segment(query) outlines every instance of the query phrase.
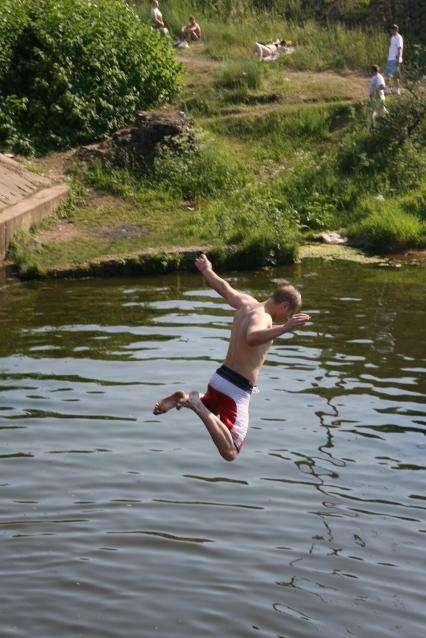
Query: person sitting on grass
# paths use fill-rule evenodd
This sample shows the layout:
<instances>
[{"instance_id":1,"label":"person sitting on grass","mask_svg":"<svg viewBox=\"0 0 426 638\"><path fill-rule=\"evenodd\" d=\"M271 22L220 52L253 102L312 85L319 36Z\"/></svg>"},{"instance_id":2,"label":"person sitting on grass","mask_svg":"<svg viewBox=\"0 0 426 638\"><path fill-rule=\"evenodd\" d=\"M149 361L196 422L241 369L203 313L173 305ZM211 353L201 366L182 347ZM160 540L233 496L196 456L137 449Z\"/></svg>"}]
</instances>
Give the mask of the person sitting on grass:
<instances>
[{"instance_id":1,"label":"person sitting on grass","mask_svg":"<svg viewBox=\"0 0 426 638\"><path fill-rule=\"evenodd\" d=\"M197 41L201 39L201 30L200 26L197 22L195 16L191 15L187 24L181 27L181 40L188 42L192 40Z\"/></svg>"},{"instance_id":2,"label":"person sitting on grass","mask_svg":"<svg viewBox=\"0 0 426 638\"><path fill-rule=\"evenodd\" d=\"M257 42L253 45L252 50L258 57L262 61L268 61L277 59L279 55L280 49L285 47L287 43L285 40L277 40L272 43L264 44Z\"/></svg>"}]
</instances>

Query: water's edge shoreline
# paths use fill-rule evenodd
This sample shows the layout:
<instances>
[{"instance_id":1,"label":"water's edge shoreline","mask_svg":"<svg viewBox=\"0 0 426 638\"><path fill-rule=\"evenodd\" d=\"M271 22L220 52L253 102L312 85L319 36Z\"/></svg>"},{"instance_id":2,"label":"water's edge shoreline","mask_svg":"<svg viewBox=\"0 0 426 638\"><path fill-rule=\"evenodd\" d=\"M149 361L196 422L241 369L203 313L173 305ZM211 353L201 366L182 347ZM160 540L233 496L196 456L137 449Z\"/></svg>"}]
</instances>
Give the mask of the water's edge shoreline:
<instances>
[{"instance_id":1,"label":"water's edge shoreline","mask_svg":"<svg viewBox=\"0 0 426 638\"><path fill-rule=\"evenodd\" d=\"M237 253L230 255L219 255L208 246L191 246L193 247L157 251L152 250L137 254L117 256L90 260L85 263L50 269L44 273L30 269L21 273L15 262L8 260L0 262L0 270L1 278L13 277L23 281L36 279L41 280L74 279L162 274L172 272L181 272L194 270L194 258L201 252L206 252L222 269L247 270L262 266L256 263L251 264L246 255ZM297 259L293 261L284 259L278 264L270 264L270 266L296 263L309 259L321 259L330 261L341 260L367 265L398 267L402 265L421 265L426 263L426 250L410 250L393 255L369 254L357 247L318 243L308 243L300 246Z\"/></svg>"}]
</instances>

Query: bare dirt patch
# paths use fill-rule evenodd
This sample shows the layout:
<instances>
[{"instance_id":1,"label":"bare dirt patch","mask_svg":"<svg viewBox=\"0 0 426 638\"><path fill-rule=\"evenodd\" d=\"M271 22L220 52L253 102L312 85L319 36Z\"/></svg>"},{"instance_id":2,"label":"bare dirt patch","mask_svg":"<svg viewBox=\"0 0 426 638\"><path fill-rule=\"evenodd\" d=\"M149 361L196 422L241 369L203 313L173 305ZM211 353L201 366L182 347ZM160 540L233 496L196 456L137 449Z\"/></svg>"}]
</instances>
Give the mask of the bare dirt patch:
<instances>
[{"instance_id":1,"label":"bare dirt patch","mask_svg":"<svg viewBox=\"0 0 426 638\"><path fill-rule=\"evenodd\" d=\"M112 208L115 206L123 207L123 200L116 196L104 193L100 193L95 191L89 191L87 195L86 201L87 205L94 208L98 208L99 210Z\"/></svg>"},{"instance_id":2,"label":"bare dirt patch","mask_svg":"<svg viewBox=\"0 0 426 638\"><path fill-rule=\"evenodd\" d=\"M41 230L33 236L29 245L36 247L41 245L53 243L61 243L71 241L78 237L82 237L86 234L82 229L78 228L71 222L67 220L58 220L54 227L49 229Z\"/></svg>"},{"instance_id":3,"label":"bare dirt patch","mask_svg":"<svg viewBox=\"0 0 426 638\"><path fill-rule=\"evenodd\" d=\"M65 243L80 238L94 236L107 238L117 240L139 237L147 233L147 229L145 227L133 224L125 224L98 226L91 228L83 228L75 226L72 221L66 220L58 220L54 227L40 231L32 237L30 244L34 247L54 243Z\"/></svg>"},{"instance_id":4,"label":"bare dirt patch","mask_svg":"<svg viewBox=\"0 0 426 638\"><path fill-rule=\"evenodd\" d=\"M116 240L121 239L125 239L133 237L138 237L146 234L147 230L145 227L129 224L122 224L118 225L92 228L87 233L94 236L101 236Z\"/></svg>"},{"instance_id":5,"label":"bare dirt patch","mask_svg":"<svg viewBox=\"0 0 426 638\"><path fill-rule=\"evenodd\" d=\"M39 170L53 180L63 179L65 177L66 169L66 164L74 153L73 149L68 151L60 152L52 152L45 156L31 159L31 164L35 169Z\"/></svg>"}]
</instances>

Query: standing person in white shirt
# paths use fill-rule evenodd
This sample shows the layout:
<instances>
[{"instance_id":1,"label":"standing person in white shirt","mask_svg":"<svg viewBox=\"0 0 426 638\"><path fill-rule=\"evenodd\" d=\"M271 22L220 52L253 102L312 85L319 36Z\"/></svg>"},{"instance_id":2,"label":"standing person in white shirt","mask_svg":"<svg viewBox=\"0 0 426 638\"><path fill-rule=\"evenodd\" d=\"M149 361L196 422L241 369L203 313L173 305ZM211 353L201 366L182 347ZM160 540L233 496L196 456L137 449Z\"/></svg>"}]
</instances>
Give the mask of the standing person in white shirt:
<instances>
[{"instance_id":1,"label":"standing person in white shirt","mask_svg":"<svg viewBox=\"0 0 426 638\"><path fill-rule=\"evenodd\" d=\"M374 125L375 119L388 113L388 112L385 106L385 92L386 86L385 81L381 73L378 65L372 65L371 70L373 74L370 83L369 90L369 94L371 109L371 117Z\"/></svg>"},{"instance_id":2,"label":"standing person in white shirt","mask_svg":"<svg viewBox=\"0 0 426 638\"><path fill-rule=\"evenodd\" d=\"M394 24L390 27L391 36L387 62L384 73L385 77L389 79L393 78L395 80L396 90L396 95L400 97L400 75L403 51L403 39L399 31L398 25Z\"/></svg>"},{"instance_id":3,"label":"standing person in white shirt","mask_svg":"<svg viewBox=\"0 0 426 638\"><path fill-rule=\"evenodd\" d=\"M162 13L159 8L159 0L153 0L151 4L151 16L152 24L153 28L158 29L162 35L165 35L168 31L165 25L163 18Z\"/></svg>"}]
</instances>

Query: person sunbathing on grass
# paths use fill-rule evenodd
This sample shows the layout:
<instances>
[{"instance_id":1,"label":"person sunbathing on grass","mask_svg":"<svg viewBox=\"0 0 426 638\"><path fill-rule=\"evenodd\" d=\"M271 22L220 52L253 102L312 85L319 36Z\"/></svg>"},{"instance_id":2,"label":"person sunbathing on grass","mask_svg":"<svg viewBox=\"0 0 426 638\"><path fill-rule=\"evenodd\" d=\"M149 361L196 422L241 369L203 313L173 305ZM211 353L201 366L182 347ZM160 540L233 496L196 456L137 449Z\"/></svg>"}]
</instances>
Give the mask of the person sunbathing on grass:
<instances>
[{"instance_id":1,"label":"person sunbathing on grass","mask_svg":"<svg viewBox=\"0 0 426 638\"><path fill-rule=\"evenodd\" d=\"M285 47L287 44L285 40L277 40L273 43L263 44L256 41L251 50L258 56L259 60L265 61L270 60L275 60L279 55L280 49Z\"/></svg>"},{"instance_id":2,"label":"person sunbathing on grass","mask_svg":"<svg viewBox=\"0 0 426 638\"><path fill-rule=\"evenodd\" d=\"M280 286L266 301L260 302L251 296L233 289L230 284L216 274L209 259L203 254L195 259L195 264L208 284L236 310L233 322L227 354L223 365L218 368L209 381L206 393L178 391L162 399L155 404L153 412L157 415L163 414L174 408L179 410L184 407L193 410L204 424L220 454L226 461L232 461L237 457L242 447L248 430L249 420L249 402L259 374L269 348L277 337L294 330L310 320L310 316L299 312L302 302L300 292L291 285Z\"/></svg>"}]
</instances>

